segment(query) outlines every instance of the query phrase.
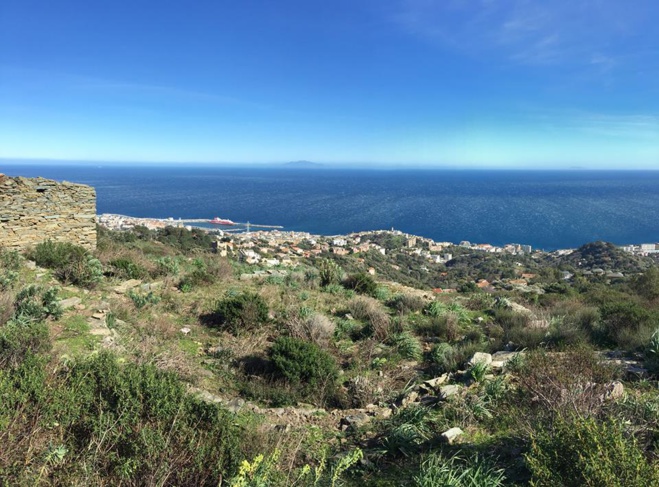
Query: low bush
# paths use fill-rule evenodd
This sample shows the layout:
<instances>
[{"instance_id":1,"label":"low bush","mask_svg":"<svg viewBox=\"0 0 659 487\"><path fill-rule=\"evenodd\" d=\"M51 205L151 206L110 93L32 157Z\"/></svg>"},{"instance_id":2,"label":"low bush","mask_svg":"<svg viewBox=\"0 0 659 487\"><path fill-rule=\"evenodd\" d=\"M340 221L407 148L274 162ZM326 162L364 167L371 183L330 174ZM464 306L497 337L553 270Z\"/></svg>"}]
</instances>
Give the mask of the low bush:
<instances>
[{"instance_id":1,"label":"low bush","mask_svg":"<svg viewBox=\"0 0 659 487\"><path fill-rule=\"evenodd\" d=\"M103 267L99 260L93 257L87 250L82 247L63 242L54 242L49 240L39 244L27 254L29 258L35 261L39 266L53 269L55 277L64 283L83 287L92 288L101 281L103 274Z\"/></svg>"},{"instance_id":2,"label":"low bush","mask_svg":"<svg viewBox=\"0 0 659 487\"><path fill-rule=\"evenodd\" d=\"M147 269L128 258L124 257L112 260L109 264L112 270L112 274L120 278L127 279L143 279L149 276Z\"/></svg>"},{"instance_id":3,"label":"low bush","mask_svg":"<svg viewBox=\"0 0 659 487\"><path fill-rule=\"evenodd\" d=\"M318 271L318 275L320 282L320 286L323 287L339 284L341 282L343 275L343 271L339 265L335 261L327 259L321 259L316 264Z\"/></svg>"},{"instance_id":4,"label":"low bush","mask_svg":"<svg viewBox=\"0 0 659 487\"><path fill-rule=\"evenodd\" d=\"M18 280L19 274L15 271L4 269L0 269L0 291L5 291L11 289Z\"/></svg>"},{"instance_id":5,"label":"low bush","mask_svg":"<svg viewBox=\"0 0 659 487\"><path fill-rule=\"evenodd\" d=\"M194 259L192 266L192 270L185 274L179 282L178 288L183 291L189 291L196 287L212 284L218 281L224 280L230 277L233 273L233 269L229 263L225 258L214 256L205 256L207 257Z\"/></svg>"},{"instance_id":6,"label":"low bush","mask_svg":"<svg viewBox=\"0 0 659 487\"><path fill-rule=\"evenodd\" d=\"M519 399L525 402L535 415L543 414L549 416L566 411L577 412L583 415L594 414L601 410L603 403L604 386L619 378L620 370L603 362L592 350L582 346L559 354L550 354L543 350L537 350L526 353L523 367L517 372L520 395Z\"/></svg>"},{"instance_id":7,"label":"low bush","mask_svg":"<svg viewBox=\"0 0 659 487\"><path fill-rule=\"evenodd\" d=\"M377 284L371 275L361 272L363 273L353 274L348 276L343 283L344 287L354 290L357 293L373 297L375 297L378 288Z\"/></svg>"},{"instance_id":8,"label":"low bush","mask_svg":"<svg viewBox=\"0 0 659 487\"><path fill-rule=\"evenodd\" d=\"M155 262L157 267L158 274L163 275L171 275L175 276L179 274L180 268L179 261L175 258L166 256L158 258Z\"/></svg>"},{"instance_id":9,"label":"low bush","mask_svg":"<svg viewBox=\"0 0 659 487\"><path fill-rule=\"evenodd\" d=\"M423 353L420 343L416 337L407 332L403 332L393 336L392 343L398 353L403 359L410 360L419 361L422 359Z\"/></svg>"},{"instance_id":10,"label":"low bush","mask_svg":"<svg viewBox=\"0 0 659 487\"><path fill-rule=\"evenodd\" d=\"M622 487L642 487L659 484L659 464L648 459L633 437L627 432L622 424L614 420L600 421L591 417L585 418L574 415L566 416L560 415L553 422L550 428L539 428L532 436L530 452L525 456L527 464L532 474L531 485L539 487L553 487L559 485L567 487L599 486Z\"/></svg>"},{"instance_id":11,"label":"low bush","mask_svg":"<svg viewBox=\"0 0 659 487\"><path fill-rule=\"evenodd\" d=\"M482 352L486 350L487 344L480 342L474 342L465 341L453 345L446 343L440 343L435 345L430 352L429 359L439 373L452 372L459 370L467 363L476 352Z\"/></svg>"},{"instance_id":12,"label":"low bush","mask_svg":"<svg viewBox=\"0 0 659 487\"><path fill-rule=\"evenodd\" d=\"M634 301L616 301L604 304L600 308L602 318L601 323L601 340L603 344L622 348L628 350L640 349L647 343L655 328L655 317L650 311Z\"/></svg>"},{"instance_id":13,"label":"low bush","mask_svg":"<svg viewBox=\"0 0 659 487\"><path fill-rule=\"evenodd\" d=\"M128 291L128 296L133 302L136 308L141 309L149 305L154 305L160 302L161 298L153 293L154 292L149 292L145 294L132 291Z\"/></svg>"},{"instance_id":14,"label":"low bush","mask_svg":"<svg viewBox=\"0 0 659 487\"><path fill-rule=\"evenodd\" d=\"M322 346L326 346L333 336L336 328L335 323L326 316L322 314L313 312L307 313L302 311L309 308L302 308L287 320L286 325L290 333L293 337L310 341Z\"/></svg>"},{"instance_id":15,"label":"low bush","mask_svg":"<svg viewBox=\"0 0 659 487\"><path fill-rule=\"evenodd\" d=\"M212 316L211 323L212 324L231 331L235 335L260 327L267 321L269 312L268 307L262 297L254 293L245 292L234 296L229 296L219 301Z\"/></svg>"},{"instance_id":16,"label":"low bush","mask_svg":"<svg viewBox=\"0 0 659 487\"><path fill-rule=\"evenodd\" d=\"M384 341L389 337L390 331L391 320L389 316L384 310L381 304L376 299L361 296L353 299L348 303L348 309L353 317L358 320L362 321L366 323L366 330L364 330L366 334L375 338L375 339Z\"/></svg>"},{"instance_id":17,"label":"low bush","mask_svg":"<svg viewBox=\"0 0 659 487\"><path fill-rule=\"evenodd\" d=\"M51 344L47 325L42 321L25 321L18 319L14 319L0 327L0 369L7 368L16 368L24 361L27 356L44 352L50 349Z\"/></svg>"},{"instance_id":18,"label":"low bush","mask_svg":"<svg viewBox=\"0 0 659 487\"><path fill-rule=\"evenodd\" d=\"M0 412L0 441L11 439L12 448L0 449L0 476L7 485L146 485L186 485L217 486L223 479L235 474L242 455L239 449L239 435L244 434L227 413L215 404L207 404L186 393L185 387L174 374L162 372L149 365L119 364L113 355L101 353L82 361L69 364L55 373L46 368L46 361L28 357L13 372L0 368L0 396L6 406ZM31 441L19 441L23 437L28 437Z\"/></svg>"},{"instance_id":19,"label":"low bush","mask_svg":"<svg viewBox=\"0 0 659 487\"><path fill-rule=\"evenodd\" d=\"M393 296L386 304L391 308L399 313L403 314L421 311L425 305L424 299L419 296L405 293L401 293Z\"/></svg>"},{"instance_id":20,"label":"low bush","mask_svg":"<svg viewBox=\"0 0 659 487\"><path fill-rule=\"evenodd\" d=\"M18 252L0 249L0 291L8 290L11 289L18 280L19 275L18 271L22 268L22 258Z\"/></svg>"},{"instance_id":21,"label":"low bush","mask_svg":"<svg viewBox=\"0 0 659 487\"><path fill-rule=\"evenodd\" d=\"M326 394L333 392L338 375L338 367L334 358L315 344L291 337L278 337L269 350L268 354L274 365L277 374L295 385L301 385L306 390L310 392L318 388L323 389Z\"/></svg>"},{"instance_id":22,"label":"low bush","mask_svg":"<svg viewBox=\"0 0 659 487\"><path fill-rule=\"evenodd\" d=\"M47 289L35 285L31 285L21 290L16 296L14 307L14 318L20 321L27 322L33 322L42 321L50 317L57 319L62 315L63 311L59 304L57 299L58 289L53 287Z\"/></svg>"}]
</instances>

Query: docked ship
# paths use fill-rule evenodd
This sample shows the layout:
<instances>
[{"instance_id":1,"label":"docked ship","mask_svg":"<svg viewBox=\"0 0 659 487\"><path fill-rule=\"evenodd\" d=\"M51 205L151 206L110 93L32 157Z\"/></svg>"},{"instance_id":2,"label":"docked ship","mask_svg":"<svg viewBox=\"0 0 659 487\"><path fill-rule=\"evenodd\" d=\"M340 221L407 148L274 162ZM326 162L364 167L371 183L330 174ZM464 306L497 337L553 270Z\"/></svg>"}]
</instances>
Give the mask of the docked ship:
<instances>
[{"instance_id":1,"label":"docked ship","mask_svg":"<svg viewBox=\"0 0 659 487\"><path fill-rule=\"evenodd\" d=\"M218 217L213 218L215 219L209 220L209 223L213 224L224 225L236 225L234 224L236 223L231 220L227 219L222 219Z\"/></svg>"}]
</instances>

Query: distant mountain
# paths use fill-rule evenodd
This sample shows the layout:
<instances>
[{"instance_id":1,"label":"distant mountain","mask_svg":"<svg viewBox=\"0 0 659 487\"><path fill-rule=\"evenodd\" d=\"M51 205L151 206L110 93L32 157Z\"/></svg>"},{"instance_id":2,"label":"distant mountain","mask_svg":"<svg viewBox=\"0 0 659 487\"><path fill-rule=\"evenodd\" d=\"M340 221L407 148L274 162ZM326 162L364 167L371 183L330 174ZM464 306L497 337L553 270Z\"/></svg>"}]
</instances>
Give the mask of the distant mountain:
<instances>
[{"instance_id":1,"label":"distant mountain","mask_svg":"<svg viewBox=\"0 0 659 487\"><path fill-rule=\"evenodd\" d=\"M304 160L300 160L298 161L294 161L283 164L287 167L292 168L319 168L324 166L322 164Z\"/></svg>"}]
</instances>

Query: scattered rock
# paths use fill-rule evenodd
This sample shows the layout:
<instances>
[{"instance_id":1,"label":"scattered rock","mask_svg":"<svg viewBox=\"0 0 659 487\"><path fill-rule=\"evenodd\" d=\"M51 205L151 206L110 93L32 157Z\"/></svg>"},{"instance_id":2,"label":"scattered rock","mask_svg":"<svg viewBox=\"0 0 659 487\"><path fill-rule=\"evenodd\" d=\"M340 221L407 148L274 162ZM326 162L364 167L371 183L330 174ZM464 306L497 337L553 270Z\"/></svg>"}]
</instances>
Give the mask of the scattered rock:
<instances>
[{"instance_id":1,"label":"scattered rock","mask_svg":"<svg viewBox=\"0 0 659 487\"><path fill-rule=\"evenodd\" d=\"M81 299L78 297L73 297L65 299L59 301L59 305L64 309L68 309L73 308L77 306L81 303Z\"/></svg>"},{"instance_id":2,"label":"scattered rock","mask_svg":"<svg viewBox=\"0 0 659 487\"><path fill-rule=\"evenodd\" d=\"M343 430L350 428L356 429L370 422L371 418L370 416L363 412L360 412L355 414L346 416L341 419L340 425Z\"/></svg>"},{"instance_id":3,"label":"scattered rock","mask_svg":"<svg viewBox=\"0 0 659 487\"><path fill-rule=\"evenodd\" d=\"M146 292L151 291L158 290L156 289L162 288L164 283L161 281L155 281L157 282L142 284L140 287L141 290Z\"/></svg>"},{"instance_id":4,"label":"scattered rock","mask_svg":"<svg viewBox=\"0 0 659 487\"><path fill-rule=\"evenodd\" d=\"M99 312L97 312L92 314L92 318L96 319L97 320L103 320L105 317L106 316L105 313Z\"/></svg>"},{"instance_id":5,"label":"scattered rock","mask_svg":"<svg viewBox=\"0 0 659 487\"><path fill-rule=\"evenodd\" d=\"M438 377L425 381L420 387L427 389L436 390L443 384L448 381L449 377L448 372Z\"/></svg>"},{"instance_id":6,"label":"scattered rock","mask_svg":"<svg viewBox=\"0 0 659 487\"><path fill-rule=\"evenodd\" d=\"M226 409L230 411L231 412L236 413L240 411L243 407L245 404L245 400L240 398L236 398L229 401L225 404Z\"/></svg>"},{"instance_id":7,"label":"scattered rock","mask_svg":"<svg viewBox=\"0 0 659 487\"><path fill-rule=\"evenodd\" d=\"M222 398L211 393L207 391L199 389L194 389L194 391L198 397L202 400L206 402L213 403L219 403L224 402Z\"/></svg>"},{"instance_id":8,"label":"scattered rock","mask_svg":"<svg viewBox=\"0 0 659 487\"><path fill-rule=\"evenodd\" d=\"M406 407L415 402L416 402L419 397L419 395L416 391L412 391L406 395L401 401L401 407Z\"/></svg>"},{"instance_id":9,"label":"scattered rock","mask_svg":"<svg viewBox=\"0 0 659 487\"><path fill-rule=\"evenodd\" d=\"M97 336L101 336L105 337L112 336L112 332L109 328L102 326L98 326L90 329L89 333L92 335Z\"/></svg>"},{"instance_id":10,"label":"scattered rock","mask_svg":"<svg viewBox=\"0 0 659 487\"><path fill-rule=\"evenodd\" d=\"M393 413L392 409L388 408L380 408L376 410L375 411L375 416L380 419L387 419L391 417Z\"/></svg>"},{"instance_id":11,"label":"scattered rock","mask_svg":"<svg viewBox=\"0 0 659 487\"><path fill-rule=\"evenodd\" d=\"M487 353L480 352L476 352L472 357L469 362L469 365L474 365L478 363L484 363L485 365L489 365L491 364L493 359L491 354Z\"/></svg>"},{"instance_id":12,"label":"scattered rock","mask_svg":"<svg viewBox=\"0 0 659 487\"><path fill-rule=\"evenodd\" d=\"M142 284L142 281L136 279L132 279L127 281L126 281L121 284L120 285L113 288L113 292L120 294L124 294L128 292L130 290Z\"/></svg>"},{"instance_id":13,"label":"scattered rock","mask_svg":"<svg viewBox=\"0 0 659 487\"><path fill-rule=\"evenodd\" d=\"M606 386L606 390L604 398L614 400L623 397L625 393L623 384L619 381L614 381Z\"/></svg>"},{"instance_id":14,"label":"scattered rock","mask_svg":"<svg viewBox=\"0 0 659 487\"><path fill-rule=\"evenodd\" d=\"M445 399L456 394L460 392L461 388L462 387L456 384L451 384L453 385L448 385L440 387L440 395L442 399Z\"/></svg>"},{"instance_id":15,"label":"scattered rock","mask_svg":"<svg viewBox=\"0 0 659 487\"><path fill-rule=\"evenodd\" d=\"M37 267L36 263L34 261L28 260L27 262L26 260L25 266L30 270L35 270Z\"/></svg>"},{"instance_id":16,"label":"scattered rock","mask_svg":"<svg viewBox=\"0 0 659 487\"><path fill-rule=\"evenodd\" d=\"M450 429L441 434L442 439L449 444L449 445L454 443L455 439L462 435L464 432L458 427L454 427Z\"/></svg>"},{"instance_id":17,"label":"scattered rock","mask_svg":"<svg viewBox=\"0 0 659 487\"><path fill-rule=\"evenodd\" d=\"M180 329L180 332L185 335L188 335L191 331L192 330L188 327L184 327Z\"/></svg>"},{"instance_id":18,"label":"scattered rock","mask_svg":"<svg viewBox=\"0 0 659 487\"><path fill-rule=\"evenodd\" d=\"M497 370L503 369L508 361L517 355L524 352L518 352L498 351L492 355L492 361L490 364L490 368Z\"/></svg>"}]
</instances>

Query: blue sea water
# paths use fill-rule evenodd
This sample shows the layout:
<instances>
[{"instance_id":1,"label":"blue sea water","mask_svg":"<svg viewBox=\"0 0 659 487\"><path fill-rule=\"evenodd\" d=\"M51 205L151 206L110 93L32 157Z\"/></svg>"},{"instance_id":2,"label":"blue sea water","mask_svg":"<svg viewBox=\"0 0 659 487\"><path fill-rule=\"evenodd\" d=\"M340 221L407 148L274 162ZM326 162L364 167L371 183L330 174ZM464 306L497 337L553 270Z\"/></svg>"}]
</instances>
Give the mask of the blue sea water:
<instances>
[{"instance_id":1,"label":"blue sea water","mask_svg":"<svg viewBox=\"0 0 659 487\"><path fill-rule=\"evenodd\" d=\"M10 175L38 176L87 184L97 187L97 213L115 213L143 217L210 218L217 216L237 221L282 226L286 229L328 235L343 234L355 231L392 228L442 241L489 243L496 245L517 242L545 249L570 248L595 240L604 240L619 244L659 241L659 171L538 171L388 170L191 167L134 167L106 165L57 165L11 164L0 162L0 172Z\"/></svg>"}]
</instances>

